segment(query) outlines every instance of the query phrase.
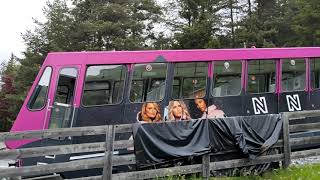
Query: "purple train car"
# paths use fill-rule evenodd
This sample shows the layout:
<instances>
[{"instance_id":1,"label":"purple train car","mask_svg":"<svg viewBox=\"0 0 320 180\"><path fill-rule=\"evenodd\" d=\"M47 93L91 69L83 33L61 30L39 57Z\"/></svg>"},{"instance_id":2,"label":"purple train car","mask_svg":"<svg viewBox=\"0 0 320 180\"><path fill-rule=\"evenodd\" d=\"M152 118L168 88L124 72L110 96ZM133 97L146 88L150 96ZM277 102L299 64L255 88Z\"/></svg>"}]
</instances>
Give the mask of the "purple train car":
<instances>
[{"instance_id":1,"label":"purple train car","mask_svg":"<svg viewBox=\"0 0 320 180\"><path fill-rule=\"evenodd\" d=\"M314 110L320 108L320 47L307 47L305 48L266 48L232 49L175 50L139 51L87 52L65 52L49 53L42 66L32 86L13 126L11 132L33 130L117 124L134 123L138 121L152 122L201 118L211 118L225 116L239 116L273 114L289 111ZM6 142L7 147L13 149L18 148L39 146L45 144L64 144L77 143L90 140L85 138L80 139L51 140L23 140ZM82 157L67 157L69 160ZM41 161L36 159L32 164ZM308 119L313 122L318 119Z\"/></svg>"}]
</instances>

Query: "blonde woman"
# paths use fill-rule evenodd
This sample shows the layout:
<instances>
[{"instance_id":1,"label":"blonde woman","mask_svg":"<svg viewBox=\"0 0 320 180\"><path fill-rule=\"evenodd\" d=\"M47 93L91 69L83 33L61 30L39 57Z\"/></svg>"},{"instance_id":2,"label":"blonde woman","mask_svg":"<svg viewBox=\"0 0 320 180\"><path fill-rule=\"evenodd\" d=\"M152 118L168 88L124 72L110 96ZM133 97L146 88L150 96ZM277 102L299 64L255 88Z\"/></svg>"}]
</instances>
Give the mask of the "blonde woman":
<instances>
[{"instance_id":1,"label":"blonde woman","mask_svg":"<svg viewBox=\"0 0 320 180\"><path fill-rule=\"evenodd\" d=\"M169 111L168 112L168 118L170 121L185 120L190 120L191 118L190 113L188 111L187 107L183 101L170 101L168 107Z\"/></svg>"},{"instance_id":2,"label":"blonde woman","mask_svg":"<svg viewBox=\"0 0 320 180\"><path fill-rule=\"evenodd\" d=\"M157 103L153 102L147 102L143 104L141 110L137 115L137 120L140 122L144 123L161 122L162 120L161 114L160 107Z\"/></svg>"}]
</instances>

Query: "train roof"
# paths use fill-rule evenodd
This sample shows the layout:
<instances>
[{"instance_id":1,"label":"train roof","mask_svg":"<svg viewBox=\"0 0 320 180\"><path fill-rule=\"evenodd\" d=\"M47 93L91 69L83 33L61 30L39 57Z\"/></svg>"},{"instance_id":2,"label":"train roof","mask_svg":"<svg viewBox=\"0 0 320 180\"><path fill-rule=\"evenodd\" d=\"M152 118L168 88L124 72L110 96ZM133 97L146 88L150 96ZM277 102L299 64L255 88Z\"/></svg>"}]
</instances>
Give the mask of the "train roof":
<instances>
[{"instance_id":1,"label":"train roof","mask_svg":"<svg viewBox=\"0 0 320 180\"><path fill-rule=\"evenodd\" d=\"M276 59L287 58L320 57L320 47L301 47L297 48L252 48L230 49L206 49L184 50L156 50L134 51L93 51L71 52L52 52L48 54L44 64L66 65L79 64L122 64L139 63L162 62L177 62L200 61L223 60L233 60L256 59Z\"/></svg>"}]
</instances>

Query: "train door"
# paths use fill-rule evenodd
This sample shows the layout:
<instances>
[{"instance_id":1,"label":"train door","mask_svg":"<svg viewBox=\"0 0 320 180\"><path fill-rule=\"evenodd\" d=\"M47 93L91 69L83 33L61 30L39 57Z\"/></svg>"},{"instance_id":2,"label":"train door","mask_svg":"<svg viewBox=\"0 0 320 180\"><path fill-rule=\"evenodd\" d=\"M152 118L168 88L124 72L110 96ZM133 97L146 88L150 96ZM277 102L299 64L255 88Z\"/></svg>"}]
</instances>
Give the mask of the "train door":
<instances>
[{"instance_id":1,"label":"train door","mask_svg":"<svg viewBox=\"0 0 320 180\"><path fill-rule=\"evenodd\" d=\"M279 61L270 59L268 60L248 60L246 65L247 69L246 76L246 93L244 102L245 110L245 114L248 115L276 114L278 113L278 95L276 89L276 68Z\"/></svg>"},{"instance_id":2,"label":"train door","mask_svg":"<svg viewBox=\"0 0 320 180\"><path fill-rule=\"evenodd\" d=\"M244 62L239 60L233 60L231 61L213 61L213 70L212 89L211 93L213 97L210 98L210 106L215 107L215 109L220 110L224 112L225 116L236 116L243 115L243 96L244 91L242 85L243 77L242 75L244 71L244 65L243 67Z\"/></svg>"},{"instance_id":3,"label":"train door","mask_svg":"<svg viewBox=\"0 0 320 180\"><path fill-rule=\"evenodd\" d=\"M164 102L168 64L169 63L158 63L136 64L131 65L131 78L129 91L128 98L126 102L124 119L126 123L135 123L140 121L149 122L156 122L161 121L163 117L164 106Z\"/></svg>"},{"instance_id":4,"label":"train door","mask_svg":"<svg viewBox=\"0 0 320 180\"><path fill-rule=\"evenodd\" d=\"M53 103L50 106L51 111L47 126L49 129L62 128L67 128L72 127L74 121L75 113L75 109L77 106L74 100L77 95L76 92L77 86L77 82L80 66L75 65L68 67L57 67L59 70L56 78L57 82L53 99Z\"/></svg>"},{"instance_id":5,"label":"train door","mask_svg":"<svg viewBox=\"0 0 320 180\"><path fill-rule=\"evenodd\" d=\"M52 86L53 93L49 94L47 112L47 118L44 123L46 128L50 129L63 128L68 128L72 127L76 111L74 110L77 106L74 100L77 95L76 92L78 82L78 77L80 66L78 65L70 65L69 67L55 66L56 72L53 78L56 84ZM23 159L25 165L29 164L30 165L42 163L49 163L64 162L69 160L69 155L48 155L44 157L32 158ZM71 138L64 138L60 139L54 138L50 138L48 139L44 139L38 142L33 144L32 146L47 146L62 145L71 144Z\"/></svg>"},{"instance_id":6,"label":"train door","mask_svg":"<svg viewBox=\"0 0 320 180\"><path fill-rule=\"evenodd\" d=\"M308 90L307 86L308 78L306 75L306 60L301 58L302 59L282 59L281 62L281 77L280 75L281 83L280 81L281 87L281 92L279 96L279 112L289 112L305 110L307 109L308 101Z\"/></svg>"}]
</instances>

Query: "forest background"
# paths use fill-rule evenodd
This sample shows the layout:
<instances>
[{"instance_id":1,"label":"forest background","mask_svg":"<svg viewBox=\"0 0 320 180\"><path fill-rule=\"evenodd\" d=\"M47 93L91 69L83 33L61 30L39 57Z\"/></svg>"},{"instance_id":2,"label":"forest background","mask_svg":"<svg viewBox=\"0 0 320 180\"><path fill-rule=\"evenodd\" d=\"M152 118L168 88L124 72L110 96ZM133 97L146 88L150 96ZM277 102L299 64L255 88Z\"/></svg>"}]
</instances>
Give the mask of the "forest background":
<instances>
[{"instance_id":1,"label":"forest background","mask_svg":"<svg viewBox=\"0 0 320 180\"><path fill-rule=\"evenodd\" d=\"M34 30L28 30L21 35L27 47L23 52L24 58L17 58L13 53L6 63L0 64L0 132L9 130L17 115L28 91L32 84L48 52L67 51L107 51L114 50L118 51L129 50L178 49L230 48L244 48L254 46L258 48L265 47L287 47L320 46L320 4L318 0L50 0L42 11L47 19L43 22L34 19Z\"/></svg>"}]
</instances>

